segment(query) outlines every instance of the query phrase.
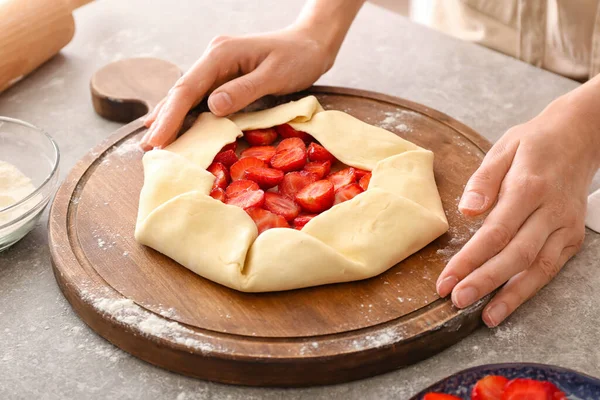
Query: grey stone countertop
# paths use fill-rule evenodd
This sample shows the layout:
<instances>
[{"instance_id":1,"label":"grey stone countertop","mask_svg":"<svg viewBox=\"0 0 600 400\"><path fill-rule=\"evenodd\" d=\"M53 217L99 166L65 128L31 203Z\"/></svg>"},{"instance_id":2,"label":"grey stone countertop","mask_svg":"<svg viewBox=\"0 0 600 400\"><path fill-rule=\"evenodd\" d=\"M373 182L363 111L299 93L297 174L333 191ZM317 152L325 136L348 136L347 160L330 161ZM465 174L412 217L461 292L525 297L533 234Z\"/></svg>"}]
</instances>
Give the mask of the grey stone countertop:
<instances>
[{"instance_id":1,"label":"grey stone countertop","mask_svg":"<svg viewBox=\"0 0 600 400\"><path fill-rule=\"evenodd\" d=\"M406 399L429 384L463 368L488 363L525 361L556 364L600 377L599 325L600 317L597 264L600 258L600 236L588 231L584 247L553 282L497 329L481 328L466 339L438 355L413 366L365 380L334 386L289 390L236 387L195 380L151 366L112 346L80 321L58 289L53 276L47 244L46 216L30 235L0 256L0 399L102 399L107 398L216 399L391 399ZM113 60L136 56L154 56L169 60L187 70L200 55L212 37L221 34L235 35L281 28L294 19L304 0L217 1L101 0L76 11L77 35L64 51L26 79L0 95L0 115L24 119L43 128L54 136L62 151L61 177L65 176L79 158L121 125L98 118L91 106L88 85L94 71ZM359 15L346 40L335 66L318 83L372 90L406 98L440 110L469 125L494 142L505 130L534 116L554 98L576 87L577 83L530 66L478 46L449 38L368 3Z\"/></svg>"}]
</instances>

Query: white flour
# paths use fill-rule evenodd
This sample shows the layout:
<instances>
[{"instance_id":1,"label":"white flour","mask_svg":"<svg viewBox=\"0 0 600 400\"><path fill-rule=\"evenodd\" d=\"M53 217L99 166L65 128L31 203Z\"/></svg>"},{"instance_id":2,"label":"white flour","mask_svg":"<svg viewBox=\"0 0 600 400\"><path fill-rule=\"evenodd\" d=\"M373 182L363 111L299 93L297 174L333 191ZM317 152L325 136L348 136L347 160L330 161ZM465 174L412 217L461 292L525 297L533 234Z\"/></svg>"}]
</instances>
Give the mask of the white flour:
<instances>
[{"instance_id":1,"label":"white flour","mask_svg":"<svg viewBox=\"0 0 600 400\"><path fill-rule=\"evenodd\" d=\"M36 190L30 179L12 164L0 160L0 209L13 205ZM0 213L0 226L5 224L15 219L20 215L27 211L24 205L8 212Z\"/></svg>"}]
</instances>

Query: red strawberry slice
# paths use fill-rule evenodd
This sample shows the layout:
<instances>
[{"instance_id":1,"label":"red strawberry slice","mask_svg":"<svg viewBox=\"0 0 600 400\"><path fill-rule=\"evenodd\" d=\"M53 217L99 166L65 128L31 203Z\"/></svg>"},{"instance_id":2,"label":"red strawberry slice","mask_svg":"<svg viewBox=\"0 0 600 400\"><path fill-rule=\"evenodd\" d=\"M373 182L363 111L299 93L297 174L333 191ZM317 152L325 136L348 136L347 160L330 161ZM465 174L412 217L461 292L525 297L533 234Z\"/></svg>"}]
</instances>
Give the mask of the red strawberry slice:
<instances>
[{"instance_id":1,"label":"red strawberry slice","mask_svg":"<svg viewBox=\"0 0 600 400\"><path fill-rule=\"evenodd\" d=\"M234 150L229 150L223 151L217 154L213 162L217 162L221 163L227 167L231 167L234 163L238 161L238 158Z\"/></svg>"},{"instance_id":2,"label":"red strawberry slice","mask_svg":"<svg viewBox=\"0 0 600 400\"><path fill-rule=\"evenodd\" d=\"M300 230L313 218L317 216L316 214L304 214L297 216L293 221L294 228Z\"/></svg>"},{"instance_id":3,"label":"red strawberry slice","mask_svg":"<svg viewBox=\"0 0 600 400\"><path fill-rule=\"evenodd\" d=\"M254 157L259 159L265 162L265 163L269 163L271 159L276 153L275 147L271 146L257 146L255 147L251 147L245 150L241 154L241 158L250 157Z\"/></svg>"},{"instance_id":4,"label":"red strawberry slice","mask_svg":"<svg viewBox=\"0 0 600 400\"><path fill-rule=\"evenodd\" d=\"M331 166L331 161L322 161L320 162L311 162L306 164L303 170L316 174L318 177L318 179L323 179L330 172Z\"/></svg>"},{"instance_id":5,"label":"red strawberry slice","mask_svg":"<svg viewBox=\"0 0 600 400\"><path fill-rule=\"evenodd\" d=\"M304 149L298 148L293 148L282 151L277 151L270 161L271 166L282 171L287 172L298 170L302 169L306 163L306 153Z\"/></svg>"},{"instance_id":6,"label":"red strawberry slice","mask_svg":"<svg viewBox=\"0 0 600 400\"><path fill-rule=\"evenodd\" d=\"M477 382L473 388L471 394L471 400L501 400L504 388L508 382L507 378L500 376L492 375L488 375Z\"/></svg>"},{"instance_id":7,"label":"red strawberry slice","mask_svg":"<svg viewBox=\"0 0 600 400\"><path fill-rule=\"evenodd\" d=\"M328 209L333 205L334 197L335 197L333 184L327 180L320 180L305 187L296 194L296 202L305 210L312 213L319 213Z\"/></svg>"},{"instance_id":8,"label":"red strawberry slice","mask_svg":"<svg viewBox=\"0 0 600 400\"><path fill-rule=\"evenodd\" d=\"M226 189L225 193L227 197L234 197L240 193L245 192L259 190L260 188L257 183L249 180L241 179L242 180L233 181Z\"/></svg>"},{"instance_id":9,"label":"red strawberry slice","mask_svg":"<svg viewBox=\"0 0 600 400\"><path fill-rule=\"evenodd\" d=\"M257 226L259 234L269 229L274 228L289 228L289 225L285 219L281 216L260 208L251 208L246 211L254 221Z\"/></svg>"},{"instance_id":10,"label":"red strawberry slice","mask_svg":"<svg viewBox=\"0 0 600 400\"><path fill-rule=\"evenodd\" d=\"M358 181L364 177L366 175L371 173L368 171L356 168L355 167L355 172L356 178Z\"/></svg>"},{"instance_id":11,"label":"red strawberry slice","mask_svg":"<svg viewBox=\"0 0 600 400\"><path fill-rule=\"evenodd\" d=\"M244 137L249 144L253 146L259 146L270 145L276 141L278 136L276 131L272 128L268 128L266 129L261 129L245 131L244 133Z\"/></svg>"},{"instance_id":12,"label":"red strawberry slice","mask_svg":"<svg viewBox=\"0 0 600 400\"><path fill-rule=\"evenodd\" d=\"M547 382L542 382L530 379L522 379L518 378L510 381L505 385L501 400L553 400L554 394L553 389L544 384Z\"/></svg>"},{"instance_id":13,"label":"red strawberry slice","mask_svg":"<svg viewBox=\"0 0 600 400\"><path fill-rule=\"evenodd\" d=\"M229 172L225 166L221 163L216 162L211 164L207 169L207 171L213 174L216 178L214 182L212 187L213 189L218 187L222 189L225 189L230 181L230 176Z\"/></svg>"},{"instance_id":14,"label":"red strawberry slice","mask_svg":"<svg viewBox=\"0 0 600 400\"><path fill-rule=\"evenodd\" d=\"M335 191L335 196L334 205L347 201L353 198L357 195L363 192L363 190L358 184L354 183L342 187Z\"/></svg>"},{"instance_id":15,"label":"red strawberry slice","mask_svg":"<svg viewBox=\"0 0 600 400\"><path fill-rule=\"evenodd\" d=\"M226 196L225 192L222 188L218 187L217 187L210 192L210 196L213 198L222 202L225 202L226 198Z\"/></svg>"},{"instance_id":16,"label":"red strawberry slice","mask_svg":"<svg viewBox=\"0 0 600 400\"><path fill-rule=\"evenodd\" d=\"M278 188L279 193L292 199L295 199L296 194L302 189L306 186L318 180L318 178L315 174L305 171L300 171L298 172L292 172L285 174L283 179Z\"/></svg>"},{"instance_id":17,"label":"red strawberry slice","mask_svg":"<svg viewBox=\"0 0 600 400\"><path fill-rule=\"evenodd\" d=\"M351 167L347 168L331 174L326 178L331 181L334 186L335 190L339 189L341 187L356 182L356 170Z\"/></svg>"},{"instance_id":18,"label":"red strawberry slice","mask_svg":"<svg viewBox=\"0 0 600 400\"><path fill-rule=\"evenodd\" d=\"M281 152L289 149L296 148L300 148L305 151L306 151L306 147L304 143L301 139L297 138L289 138L281 141L276 148L276 152Z\"/></svg>"},{"instance_id":19,"label":"red strawberry slice","mask_svg":"<svg viewBox=\"0 0 600 400\"><path fill-rule=\"evenodd\" d=\"M300 211L300 207L291 199L280 194L276 193L267 192L265 195L265 200L264 207L265 209L283 217L288 221L292 220L297 217Z\"/></svg>"},{"instance_id":20,"label":"red strawberry slice","mask_svg":"<svg viewBox=\"0 0 600 400\"><path fill-rule=\"evenodd\" d=\"M335 157L331 153L322 146L316 143L312 142L308 147L308 156L311 161L326 161L335 162Z\"/></svg>"},{"instance_id":21,"label":"red strawberry slice","mask_svg":"<svg viewBox=\"0 0 600 400\"><path fill-rule=\"evenodd\" d=\"M281 171L276 169L264 167L253 167L246 170L245 174L247 179L256 182L261 188L266 189L276 186L282 181L284 177L284 173Z\"/></svg>"},{"instance_id":22,"label":"red strawberry slice","mask_svg":"<svg viewBox=\"0 0 600 400\"><path fill-rule=\"evenodd\" d=\"M360 185L362 189L366 191L369 185L372 175L370 172L366 174L359 180L359 185Z\"/></svg>"},{"instance_id":23,"label":"red strawberry slice","mask_svg":"<svg viewBox=\"0 0 600 400\"><path fill-rule=\"evenodd\" d=\"M237 148L237 141L226 145L221 149L221 152L225 152L226 151L231 150L235 152Z\"/></svg>"},{"instance_id":24,"label":"red strawberry slice","mask_svg":"<svg viewBox=\"0 0 600 400\"><path fill-rule=\"evenodd\" d=\"M253 191L250 191L238 193L236 196L227 198L226 200L226 204L237 206L245 210L254 207L261 207L264 203L264 192L261 190L257 190Z\"/></svg>"},{"instance_id":25,"label":"red strawberry slice","mask_svg":"<svg viewBox=\"0 0 600 400\"><path fill-rule=\"evenodd\" d=\"M245 179L245 173L247 169L255 167L265 167L267 166L264 162L257 158L253 157L247 157L241 159L237 162L231 166L230 171L232 180L236 180Z\"/></svg>"},{"instance_id":26,"label":"red strawberry slice","mask_svg":"<svg viewBox=\"0 0 600 400\"><path fill-rule=\"evenodd\" d=\"M278 134L284 138L293 138L291 137L299 138L305 142L309 142L312 138L312 136L305 132L296 130L288 124L284 124L274 127Z\"/></svg>"},{"instance_id":27,"label":"red strawberry slice","mask_svg":"<svg viewBox=\"0 0 600 400\"><path fill-rule=\"evenodd\" d=\"M547 382L543 382L544 384L553 395L552 400L568 400L565 393L560 390L557 386L550 382L545 381Z\"/></svg>"},{"instance_id":28,"label":"red strawberry slice","mask_svg":"<svg viewBox=\"0 0 600 400\"><path fill-rule=\"evenodd\" d=\"M452 395L441 393L435 393L431 392L433 393L427 393L423 398L423 400L463 400L459 397L457 397Z\"/></svg>"}]
</instances>

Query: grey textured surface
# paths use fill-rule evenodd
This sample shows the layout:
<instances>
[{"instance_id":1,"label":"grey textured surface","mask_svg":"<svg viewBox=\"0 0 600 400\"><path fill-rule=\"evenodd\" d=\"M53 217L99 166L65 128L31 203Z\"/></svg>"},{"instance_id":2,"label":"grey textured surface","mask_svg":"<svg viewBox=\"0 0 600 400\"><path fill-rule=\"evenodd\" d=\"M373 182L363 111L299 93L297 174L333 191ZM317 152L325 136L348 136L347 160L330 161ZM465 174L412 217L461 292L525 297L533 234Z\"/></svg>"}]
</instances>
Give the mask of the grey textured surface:
<instances>
[{"instance_id":1,"label":"grey textured surface","mask_svg":"<svg viewBox=\"0 0 600 400\"><path fill-rule=\"evenodd\" d=\"M496 362L525 361L557 364L600 377L599 313L597 288L600 284L598 271L600 236L589 232L583 250L546 289L524 306L502 326L494 330L480 329L467 339L435 357L411 367L366 380L332 387L286 390L256 389L219 385L179 376L146 364L117 349L89 329L77 318L55 284L51 269L45 217L33 232L0 258L0 399L116 398L209 399L313 399L405 399L427 385L451 373L470 366ZM95 116L89 98L88 84L91 73L112 60L149 54L172 61L186 69L194 62L212 37L218 34L241 34L279 28L294 20L303 0L276 0L244 1L236 0L172 2L157 0L103 0L76 11L77 33L72 43L56 58L0 96L0 114L23 119L44 128L55 137L62 151L62 178L85 152L120 126ZM552 99L576 87L576 83L542 71L477 46L450 39L369 4L361 12L346 41L335 66L319 83L373 90L407 98L444 112L471 126L491 140L496 140L507 128L534 116Z\"/></svg>"}]
</instances>

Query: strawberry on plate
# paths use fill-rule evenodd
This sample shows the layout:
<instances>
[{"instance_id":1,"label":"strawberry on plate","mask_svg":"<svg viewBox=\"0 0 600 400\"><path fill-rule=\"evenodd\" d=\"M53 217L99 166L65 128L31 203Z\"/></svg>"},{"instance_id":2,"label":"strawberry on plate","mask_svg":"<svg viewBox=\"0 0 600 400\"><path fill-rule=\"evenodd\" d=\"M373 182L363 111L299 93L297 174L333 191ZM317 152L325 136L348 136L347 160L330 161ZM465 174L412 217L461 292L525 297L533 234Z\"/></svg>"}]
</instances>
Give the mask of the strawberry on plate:
<instances>
[{"instance_id":1,"label":"strawberry on plate","mask_svg":"<svg viewBox=\"0 0 600 400\"><path fill-rule=\"evenodd\" d=\"M331 153L322 146L316 143L312 142L308 147L308 157L310 161L326 161L335 162L335 157Z\"/></svg>"},{"instance_id":2,"label":"strawberry on plate","mask_svg":"<svg viewBox=\"0 0 600 400\"><path fill-rule=\"evenodd\" d=\"M265 163L269 163L271 159L276 153L275 147L271 146L254 146L256 147L251 147L245 150L241 154L241 158L250 157L254 157L259 159L265 162Z\"/></svg>"},{"instance_id":3,"label":"strawberry on plate","mask_svg":"<svg viewBox=\"0 0 600 400\"><path fill-rule=\"evenodd\" d=\"M288 138L283 140L277 145L276 150L277 152L281 152L290 149L295 148L299 148L305 151L306 151L306 146L304 142L300 139L298 138Z\"/></svg>"},{"instance_id":4,"label":"strawberry on plate","mask_svg":"<svg viewBox=\"0 0 600 400\"><path fill-rule=\"evenodd\" d=\"M451 395L442 393L438 393L430 392L432 393L427 393L423 398L423 400L463 400L459 397L458 397Z\"/></svg>"},{"instance_id":5,"label":"strawberry on plate","mask_svg":"<svg viewBox=\"0 0 600 400\"><path fill-rule=\"evenodd\" d=\"M547 382L543 382L530 379L525 379L517 378L519 379L514 379L508 382L504 388L504 391L500 400L555 400L554 394L555 392L554 385L548 386Z\"/></svg>"},{"instance_id":6,"label":"strawberry on plate","mask_svg":"<svg viewBox=\"0 0 600 400\"><path fill-rule=\"evenodd\" d=\"M292 148L281 151L277 151L271 159L270 163L272 167L280 170L286 172L302 169L306 163L306 151L297 147Z\"/></svg>"},{"instance_id":7,"label":"strawberry on plate","mask_svg":"<svg viewBox=\"0 0 600 400\"><path fill-rule=\"evenodd\" d=\"M216 162L210 165L207 169L207 171L213 174L216 178L213 184L213 189L218 187L222 189L226 188L230 180L230 176L229 172L225 166L222 163Z\"/></svg>"},{"instance_id":8,"label":"strawberry on plate","mask_svg":"<svg viewBox=\"0 0 600 400\"><path fill-rule=\"evenodd\" d=\"M296 194L302 189L306 186L318 180L318 178L315 174L305 171L300 171L296 172L286 173L282 181L279 185L279 193L290 198L295 199Z\"/></svg>"},{"instance_id":9,"label":"strawberry on plate","mask_svg":"<svg viewBox=\"0 0 600 400\"><path fill-rule=\"evenodd\" d=\"M310 184L299 191L296 195L296 202L305 210L312 213L319 213L328 209L333 205L334 197L334 186L329 180L320 180Z\"/></svg>"},{"instance_id":10,"label":"strawberry on plate","mask_svg":"<svg viewBox=\"0 0 600 400\"><path fill-rule=\"evenodd\" d=\"M284 177L284 173L280 170L266 167L251 167L253 168L248 168L245 172L246 179L256 182L262 189L268 189L278 185L282 181Z\"/></svg>"},{"instance_id":11,"label":"strawberry on plate","mask_svg":"<svg viewBox=\"0 0 600 400\"><path fill-rule=\"evenodd\" d=\"M247 169L255 167L265 167L267 166L264 162L259 159L255 157L246 157L241 159L231 166L230 171L232 180L236 180L245 179L245 173Z\"/></svg>"},{"instance_id":12,"label":"strawberry on plate","mask_svg":"<svg viewBox=\"0 0 600 400\"><path fill-rule=\"evenodd\" d=\"M215 157L213 161L214 162L219 162L226 166L227 167L231 167L234 163L238 161L238 158L234 150L228 149L230 150L223 151L218 153Z\"/></svg>"},{"instance_id":13,"label":"strawberry on plate","mask_svg":"<svg viewBox=\"0 0 600 400\"><path fill-rule=\"evenodd\" d=\"M300 211L300 207L296 204L294 200L277 193L266 192L265 195L265 200L264 207L265 209L283 217L288 221L294 220L298 215Z\"/></svg>"},{"instance_id":14,"label":"strawberry on plate","mask_svg":"<svg viewBox=\"0 0 600 400\"><path fill-rule=\"evenodd\" d=\"M279 125L275 127L276 132L283 138L293 138L291 137L299 138L305 142L311 141L312 136L305 132L299 131L295 129L288 124L282 124L284 125Z\"/></svg>"},{"instance_id":15,"label":"strawberry on plate","mask_svg":"<svg viewBox=\"0 0 600 400\"><path fill-rule=\"evenodd\" d=\"M252 191L248 191L239 193L236 196L227 198L226 200L226 204L237 206L245 210L254 207L260 207L264 204L265 194L262 190L256 190Z\"/></svg>"},{"instance_id":16,"label":"strawberry on plate","mask_svg":"<svg viewBox=\"0 0 600 400\"><path fill-rule=\"evenodd\" d=\"M340 187L348 185L356 182L356 171L354 167L350 167L331 174L327 178L333 185L335 190L339 189Z\"/></svg>"},{"instance_id":17,"label":"strawberry on plate","mask_svg":"<svg viewBox=\"0 0 600 400\"><path fill-rule=\"evenodd\" d=\"M234 197L239 194L243 192L254 191L261 189L256 182L244 179L234 181L227 187L225 191L226 197Z\"/></svg>"},{"instance_id":18,"label":"strawberry on plate","mask_svg":"<svg viewBox=\"0 0 600 400\"><path fill-rule=\"evenodd\" d=\"M233 142L228 144L224 146L221 150L221 152L224 152L228 150L231 150L235 152L237 148L237 141L235 141Z\"/></svg>"},{"instance_id":19,"label":"strawberry on plate","mask_svg":"<svg viewBox=\"0 0 600 400\"><path fill-rule=\"evenodd\" d=\"M244 137L248 143L252 146L259 146L270 145L276 141L278 136L276 131L272 128L266 128L268 129L263 129L249 130L244 132Z\"/></svg>"},{"instance_id":20,"label":"strawberry on plate","mask_svg":"<svg viewBox=\"0 0 600 400\"><path fill-rule=\"evenodd\" d=\"M254 221L257 226L259 234L269 229L274 228L289 228L289 225L285 219L281 216L268 211L261 208L251 208L246 211Z\"/></svg>"},{"instance_id":21,"label":"strawberry on plate","mask_svg":"<svg viewBox=\"0 0 600 400\"><path fill-rule=\"evenodd\" d=\"M310 162L305 165L304 170L313 173L317 175L319 179L323 179L327 175L329 174L331 167L331 161L320 161Z\"/></svg>"},{"instance_id":22,"label":"strawberry on plate","mask_svg":"<svg viewBox=\"0 0 600 400\"><path fill-rule=\"evenodd\" d=\"M294 228L300 230L311 220L318 215L314 214L302 214L293 219L293 224Z\"/></svg>"},{"instance_id":23,"label":"strawberry on plate","mask_svg":"<svg viewBox=\"0 0 600 400\"><path fill-rule=\"evenodd\" d=\"M359 185L360 185L362 189L366 191L369 185L372 175L370 172L366 174L359 180Z\"/></svg>"},{"instance_id":24,"label":"strawberry on plate","mask_svg":"<svg viewBox=\"0 0 600 400\"><path fill-rule=\"evenodd\" d=\"M363 189L357 183L353 183L348 185L341 187L335 191L335 196L334 205L347 201L353 198L357 195L363 192Z\"/></svg>"},{"instance_id":25,"label":"strawberry on plate","mask_svg":"<svg viewBox=\"0 0 600 400\"><path fill-rule=\"evenodd\" d=\"M471 400L501 400L504 388L508 382L507 378L500 376L492 375L488 375L477 382L473 388L471 394Z\"/></svg>"},{"instance_id":26,"label":"strawberry on plate","mask_svg":"<svg viewBox=\"0 0 600 400\"><path fill-rule=\"evenodd\" d=\"M222 201L220 202L225 202L226 198L226 196L225 192L222 188L218 187L210 191L210 196L217 200Z\"/></svg>"}]
</instances>

